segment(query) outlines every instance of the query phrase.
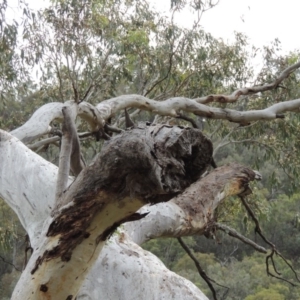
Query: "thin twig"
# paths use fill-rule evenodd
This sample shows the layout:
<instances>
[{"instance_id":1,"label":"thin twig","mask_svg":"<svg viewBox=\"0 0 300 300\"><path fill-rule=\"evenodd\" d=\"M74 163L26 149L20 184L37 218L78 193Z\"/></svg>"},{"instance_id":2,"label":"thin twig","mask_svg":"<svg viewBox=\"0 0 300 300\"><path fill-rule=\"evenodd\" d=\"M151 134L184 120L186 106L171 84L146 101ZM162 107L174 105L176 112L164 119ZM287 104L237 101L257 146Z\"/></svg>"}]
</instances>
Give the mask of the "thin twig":
<instances>
[{"instance_id":1,"label":"thin twig","mask_svg":"<svg viewBox=\"0 0 300 300\"><path fill-rule=\"evenodd\" d=\"M241 96L251 95L270 90L280 86L280 83L285 79L292 73L297 69L300 67L300 62L299 62L282 71L276 79L272 82L268 84L258 85L259 86L254 86L247 88L243 88L235 90L232 94L228 95L210 95L202 97L195 99L198 103L206 104L212 102L227 103L231 103L236 102L239 98Z\"/></svg>"},{"instance_id":2,"label":"thin twig","mask_svg":"<svg viewBox=\"0 0 300 300\"><path fill-rule=\"evenodd\" d=\"M234 237L238 239L244 243L249 245L259 252L263 253L267 253L268 251L267 249L261 246L249 239L244 236L238 232L234 229L230 227L220 223L215 223L214 225L216 228L217 229L221 230L228 234L230 236Z\"/></svg>"},{"instance_id":3,"label":"thin twig","mask_svg":"<svg viewBox=\"0 0 300 300\"><path fill-rule=\"evenodd\" d=\"M88 97L92 89L93 87L94 89L94 84L91 84L82 98L83 99L80 99L79 103L83 101L87 101L87 97Z\"/></svg>"},{"instance_id":4,"label":"thin twig","mask_svg":"<svg viewBox=\"0 0 300 300\"><path fill-rule=\"evenodd\" d=\"M200 265L198 261L194 255L192 253L188 247L181 238L182 237L178 237L177 239L180 244L184 250L185 250L189 257L193 260L198 271L200 276L203 278L209 287L213 294L213 299L216 300L217 300L217 297L216 292L212 284L212 282L219 286L227 289L228 291L229 289L229 288L225 286L219 284L209 277L207 275Z\"/></svg>"},{"instance_id":5,"label":"thin twig","mask_svg":"<svg viewBox=\"0 0 300 300\"><path fill-rule=\"evenodd\" d=\"M179 118L189 122L192 124L193 128L198 128L199 130L199 127L195 121L191 118L180 113L179 112L177 118Z\"/></svg>"},{"instance_id":6,"label":"thin twig","mask_svg":"<svg viewBox=\"0 0 300 300\"><path fill-rule=\"evenodd\" d=\"M17 268L14 264L10 262L5 260L4 257L0 256L0 259L5 263L10 265L17 271L21 272L21 270Z\"/></svg>"},{"instance_id":7,"label":"thin twig","mask_svg":"<svg viewBox=\"0 0 300 300\"><path fill-rule=\"evenodd\" d=\"M123 132L123 130L119 128L106 124L104 125L104 129L112 132L119 133Z\"/></svg>"},{"instance_id":8,"label":"thin twig","mask_svg":"<svg viewBox=\"0 0 300 300\"><path fill-rule=\"evenodd\" d=\"M274 253L275 253L280 257L281 257L286 264L287 264L294 274L296 279L300 282L300 281L297 274L295 270L279 252L276 248L276 246L266 238L263 234L258 220L243 195L240 195L239 198L240 198L242 203L246 209L250 217L251 217L255 224L255 233L259 233L258 234L266 244L268 244L272 249L272 250L271 254L266 257L266 264L267 274L273 277L286 282L292 285L292 286L296 286L295 284L290 281L278 276L271 273L269 267L269 261L270 259L274 269L274 271L279 275L281 274L277 271L273 257Z\"/></svg>"}]
</instances>

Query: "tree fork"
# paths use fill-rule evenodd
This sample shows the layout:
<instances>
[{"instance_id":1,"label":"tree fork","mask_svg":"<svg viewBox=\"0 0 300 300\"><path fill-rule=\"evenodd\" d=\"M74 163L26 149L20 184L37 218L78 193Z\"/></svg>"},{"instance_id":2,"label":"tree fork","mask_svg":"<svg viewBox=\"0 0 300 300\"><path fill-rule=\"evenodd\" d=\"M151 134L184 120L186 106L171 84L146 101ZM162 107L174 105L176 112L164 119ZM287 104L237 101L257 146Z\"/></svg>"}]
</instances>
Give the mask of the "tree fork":
<instances>
[{"instance_id":1,"label":"tree fork","mask_svg":"<svg viewBox=\"0 0 300 300\"><path fill-rule=\"evenodd\" d=\"M55 213L54 217L46 220L44 226L48 226L47 235L42 240L41 246L36 248L14 292L12 299L65 299L70 296L75 297L82 283L104 245L106 238L112 233L116 226L127 220L138 219L144 216L136 217L135 212L146 203L154 203L168 200L178 193L182 191L201 176L211 164L212 154L212 144L200 131L196 129L160 125L136 128L125 132L105 143L101 152L92 164L81 171L75 180L64 193L60 207Z\"/></svg>"}]
</instances>

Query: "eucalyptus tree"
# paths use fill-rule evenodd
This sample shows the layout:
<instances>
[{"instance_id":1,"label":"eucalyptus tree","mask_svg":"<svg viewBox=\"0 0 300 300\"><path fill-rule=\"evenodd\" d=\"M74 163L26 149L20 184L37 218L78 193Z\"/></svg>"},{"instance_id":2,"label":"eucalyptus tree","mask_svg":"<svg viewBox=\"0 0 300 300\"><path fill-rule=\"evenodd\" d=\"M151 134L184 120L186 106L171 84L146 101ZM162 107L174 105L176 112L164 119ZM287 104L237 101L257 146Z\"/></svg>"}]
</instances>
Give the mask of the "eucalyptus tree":
<instances>
[{"instance_id":1,"label":"eucalyptus tree","mask_svg":"<svg viewBox=\"0 0 300 300\"><path fill-rule=\"evenodd\" d=\"M156 14L146 1L53 1L49 7L35 14L28 14L23 25L23 42L19 44L24 66L34 66L39 76L38 89L33 96L42 100L29 120L10 132L0 130L0 195L17 214L30 239L32 254L13 293L12 299L170 299L207 299L205 295L190 282L170 271L153 255L139 246L147 240L166 236L179 238L183 236L202 234L213 236L216 230L222 230L266 254L268 250L223 224L218 223L216 210L229 196L238 195L247 211L256 223L256 229L271 248L267 260L272 261L275 253L282 257L274 245L264 238L256 218L245 198L250 192L249 183L262 177L257 171L234 163L211 170L211 166L216 167L213 157L213 142L198 127L203 126L203 119L221 123L217 130L227 132L225 143L240 130L250 128L257 122L290 124L284 120L285 113L299 111L300 99L280 99L264 98L263 93L270 93L286 82L293 81L291 85L295 90L298 83L297 71L299 62L286 66L287 60L260 75L260 83L242 87L251 81L252 69L247 67L249 54L245 49L246 38L237 33L235 43L228 45L204 32L200 26L201 13L213 6L212 2L190 1L173 1L171 19ZM198 15L192 29L179 28L174 22L174 15L180 12L182 5L192 5ZM81 142L88 137L107 141L89 165L84 162ZM58 167L35 153L59 143L60 155ZM135 124L130 119L145 111L153 115L150 122ZM211 286L209 278L202 274ZM262 135L274 136L268 132Z\"/></svg>"}]
</instances>

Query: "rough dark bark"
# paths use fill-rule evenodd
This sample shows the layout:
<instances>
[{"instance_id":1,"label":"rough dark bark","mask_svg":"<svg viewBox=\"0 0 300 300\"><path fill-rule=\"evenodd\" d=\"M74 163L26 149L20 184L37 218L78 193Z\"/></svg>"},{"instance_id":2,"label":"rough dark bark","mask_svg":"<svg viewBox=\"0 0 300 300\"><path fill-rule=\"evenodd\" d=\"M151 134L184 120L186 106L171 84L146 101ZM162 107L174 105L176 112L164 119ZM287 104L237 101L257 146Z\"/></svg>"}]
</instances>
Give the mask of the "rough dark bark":
<instances>
[{"instance_id":1,"label":"rough dark bark","mask_svg":"<svg viewBox=\"0 0 300 300\"><path fill-rule=\"evenodd\" d=\"M144 202L160 201L160 195L169 199L177 193L182 191L193 182L197 180L206 170L211 163L212 159L212 142L204 136L200 130L175 126L157 125L158 126L141 127L126 131L105 143L100 154L95 159L91 165L83 170L70 189L75 186L78 187L73 195L74 199L79 202L90 197L92 198L102 189L114 193L118 193L120 197L127 196L142 196L146 201ZM65 199L65 204L70 200L71 199ZM75 183L80 181L80 186Z\"/></svg>"},{"instance_id":2,"label":"rough dark bark","mask_svg":"<svg viewBox=\"0 0 300 300\"><path fill-rule=\"evenodd\" d=\"M127 197L140 198L145 204L168 200L178 193L182 191L193 182L199 178L211 163L212 157L212 143L197 129L175 127L163 125L137 128L127 131L105 143L101 152L92 164L81 172L75 181L66 192L65 204L73 200L73 205L69 205L61 210L60 214L54 219L49 228L47 236L61 235L60 242L51 252L45 254L48 260L52 256L60 255L63 260L68 260L74 247L90 234L86 229L96 214L112 199L118 200ZM120 221L127 218L129 216L121 216Z\"/></svg>"}]
</instances>

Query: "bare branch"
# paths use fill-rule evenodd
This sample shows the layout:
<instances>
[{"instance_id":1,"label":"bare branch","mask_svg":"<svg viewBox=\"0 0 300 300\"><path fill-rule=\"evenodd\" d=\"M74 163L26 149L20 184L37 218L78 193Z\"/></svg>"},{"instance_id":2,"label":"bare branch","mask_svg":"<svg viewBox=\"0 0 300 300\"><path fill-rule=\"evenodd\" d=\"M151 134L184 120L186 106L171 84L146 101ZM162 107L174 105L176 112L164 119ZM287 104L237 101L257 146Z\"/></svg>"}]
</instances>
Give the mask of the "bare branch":
<instances>
[{"instance_id":1,"label":"bare branch","mask_svg":"<svg viewBox=\"0 0 300 300\"><path fill-rule=\"evenodd\" d=\"M282 81L288 77L293 72L300 67L300 62L297 63L287 68L283 71L280 74L274 81L268 84L253 86L252 87L239 89L233 92L232 94L228 95L222 95L214 94L207 96L195 99L198 103L206 104L209 103L213 102L226 103L232 103L237 101L240 96L243 96L255 94L269 90L271 90L278 87Z\"/></svg>"},{"instance_id":2,"label":"bare branch","mask_svg":"<svg viewBox=\"0 0 300 300\"><path fill-rule=\"evenodd\" d=\"M21 270L17 268L14 264L4 259L5 258L0 255L0 259L5 263L12 266L16 271L21 272Z\"/></svg>"},{"instance_id":3,"label":"bare branch","mask_svg":"<svg viewBox=\"0 0 300 300\"><path fill-rule=\"evenodd\" d=\"M36 143L27 145L28 148L34 151L37 151L38 153L37 149L50 144L56 144L62 138L59 136L52 136L54 137L47 138L37 142ZM78 133L78 137L82 139L83 138L85 138L94 135L94 132L81 132L83 133ZM123 130L115 128L116 132L120 133ZM112 129L111 131L113 131Z\"/></svg>"},{"instance_id":4,"label":"bare branch","mask_svg":"<svg viewBox=\"0 0 300 300\"><path fill-rule=\"evenodd\" d=\"M220 108L210 107L200 103L201 98L191 99L183 97L176 97L168 99L164 101L156 101L140 95L133 94L120 96L101 102L95 107L84 101L79 104L79 110L78 115L89 123L93 131L97 131L99 128L103 128L105 121L114 116L121 110L131 107L153 112L153 113L165 116L179 117L182 111L193 113L199 116L214 119L229 120L227 121L238 123L242 126L247 126L252 122L260 120L269 121L278 118L284 118L283 113L289 111L299 112L300 104L300 99L291 100L274 104L267 108L260 110L252 110L243 112L224 108ZM56 118L62 118L61 112L58 108L64 105L61 103L50 103L37 110L29 121L11 133L26 143L30 142L44 134L48 133L50 129L49 125L52 120ZM278 79L282 80L300 65L299 63L285 70ZM270 89L272 84L253 89L252 93ZM39 126L35 125L39 122Z\"/></svg>"},{"instance_id":5,"label":"bare branch","mask_svg":"<svg viewBox=\"0 0 300 300\"><path fill-rule=\"evenodd\" d=\"M282 258L285 263L287 264L294 274L296 279L300 282L300 280L294 268L288 262L279 252L274 244L266 238L262 232L259 222L251 208L246 200L243 195L240 195L240 197L241 201L245 208L246 208L247 212L254 222L255 226L255 232L258 233L262 240L272 248L272 250L271 254L266 257L266 264L267 274L273 277L286 282L292 285L292 287L296 285L290 281L278 276L271 273L269 269L269 260L271 260L274 270L279 276L281 274L277 271L273 257L274 253L275 253Z\"/></svg>"},{"instance_id":6,"label":"bare branch","mask_svg":"<svg viewBox=\"0 0 300 300\"><path fill-rule=\"evenodd\" d=\"M51 144L53 144L59 141L60 139L60 137L59 136L55 136L53 137L47 138L43 140L36 142L37 143L27 145L28 148L34 151L40 148L41 147Z\"/></svg>"},{"instance_id":7,"label":"bare branch","mask_svg":"<svg viewBox=\"0 0 300 300\"><path fill-rule=\"evenodd\" d=\"M44 105L35 111L31 118L24 124L20 127L10 132L14 136L21 140L24 143L29 143L33 141L41 136L50 132L51 128L49 125L53 120L58 119L62 120L63 116L61 111L63 106L72 102L65 103L53 102Z\"/></svg>"},{"instance_id":8,"label":"bare branch","mask_svg":"<svg viewBox=\"0 0 300 300\"><path fill-rule=\"evenodd\" d=\"M204 270L203 270L195 256L192 253L188 247L183 241L180 237L177 239L179 243L188 255L193 261L198 271L200 276L204 279L213 294L213 299L216 300L217 300L217 297L216 292L211 282L215 282L215 281L208 277Z\"/></svg>"},{"instance_id":9,"label":"bare branch","mask_svg":"<svg viewBox=\"0 0 300 300\"><path fill-rule=\"evenodd\" d=\"M196 115L213 119L222 119L241 124L242 126L249 125L251 122L260 120L269 121L278 118L282 118L282 113L289 111L299 111L300 105L300 99L292 100L274 104L267 108L260 110L240 111L211 107L198 103L194 100L183 97L176 97L168 99L164 101L156 101L140 95L133 94L131 95L125 95L103 101L96 106L104 120L114 116L117 112L126 108L133 107L152 112L161 115L174 117L178 117L180 110L193 113Z\"/></svg>"},{"instance_id":10,"label":"bare branch","mask_svg":"<svg viewBox=\"0 0 300 300\"><path fill-rule=\"evenodd\" d=\"M238 239L244 243L249 245L253 247L256 251L263 253L267 253L267 249L261 246L249 239L244 236L238 232L236 230L225 225L220 223L215 223L214 225L216 229L219 229L223 231L229 235Z\"/></svg>"},{"instance_id":11,"label":"bare branch","mask_svg":"<svg viewBox=\"0 0 300 300\"><path fill-rule=\"evenodd\" d=\"M57 180L56 197L56 201L59 200L63 192L67 187L70 169L70 165L71 163L71 168L75 175L78 175L82 169L81 161L80 156L80 150L78 138L75 124L75 120L77 111L77 107L73 106L72 108L67 106L68 107L63 107L62 111L64 116L63 131L63 135L62 139L60 156L59 161L59 168Z\"/></svg>"},{"instance_id":12,"label":"bare branch","mask_svg":"<svg viewBox=\"0 0 300 300\"><path fill-rule=\"evenodd\" d=\"M123 130L113 126L111 126L107 124L105 124L104 128L109 131L117 133L119 133L123 132Z\"/></svg>"},{"instance_id":13,"label":"bare branch","mask_svg":"<svg viewBox=\"0 0 300 300\"><path fill-rule=\"evenodd\" d=\"M209 223L214 224L214 210L228 197L240 194L247 190L249 182L255 180L262 178L258 172L237 164L228 164L211 171L208 175L198 180L187 188L181 193L168 202L153 206L143 208L142 212L150 210L150 214L142 222L126 224L126 230L133 233L130 238L136 243L140 245L150 239L162 237L179 237L191 235L203 235ZM200 163L195 161L192 165L197 165Z\"/></svg>"},{"instance_id":14,"label":"bare branch","mask_svg":"<svg viewBox=\"0 0 300 300\"><path fill-rule=\"evenodd\" d=\"M78 116L80 117L89 123L90 126L92 131L96 131L103 127L105 123L103 118L101 114L98 109L91 104L84 101L78 105Z\"/></svg>"},{"instance_id":15,"label":"bare branch","mask_svg":"<svg viewBox=\"0 0 300 300\"><path fill-rule=\"evenodd\" d=\"M178 118L182 119L191 123L193 127L194 128L198 128L199 130L199 127L195 121L193 119L186 116L180 113L179 112Z\"/></svg>"}]
</instances>

